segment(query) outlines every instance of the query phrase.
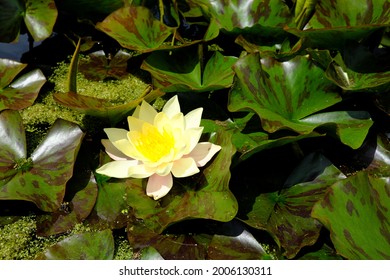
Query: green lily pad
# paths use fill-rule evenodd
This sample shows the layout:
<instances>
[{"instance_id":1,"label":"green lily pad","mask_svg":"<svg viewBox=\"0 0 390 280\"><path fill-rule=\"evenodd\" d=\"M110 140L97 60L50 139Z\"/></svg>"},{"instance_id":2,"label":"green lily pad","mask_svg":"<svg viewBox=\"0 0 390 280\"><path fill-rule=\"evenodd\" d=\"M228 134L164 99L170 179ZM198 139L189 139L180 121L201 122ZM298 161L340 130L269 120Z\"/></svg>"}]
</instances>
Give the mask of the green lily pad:
<instances>
[{"instance_id":1,"label":"green lily pad","mask_svg":"<svg viewBox=\"0 0 390 280\"><path fill-rule=\"evenodd\" d=\"M169 27L164 24L159 20L154 17L152 13L148 8L140 6L125 6L113 12L101 22L96 24L96 28L117 40L120 45L125 48L142 52L149 52L159 48L174 32L175 28Z\"/></svg>"},{"instance_id":2,"label":"green lily pad","mask_svg":"<svg viewBox=\"0 0 390 280\"><path fill-rule=\"evenodd\" d=\"M281 1L267 1L255 0L250 2L242 3L241 1L237 0L227 2L222 0L211 1L209 0L193 0L191 1L199 5L211 15L222 29L229 31L233 31L235 29L243 29L252 27L259 24L274 29L277 27L280 29L292 20L292 16L287 5Z\"/></svg>"},{"instance_id":3,"label":"green lily pad","mask_svg":"<svg viewBox=\"0 0 390 280\"><path fill-rule=\"evenodd\" d=\"M261 119L261 123L264 130L269 133L273 133L279 130L288 129L301 134L310 134L317 128L330 123L335 125L330 127L330 131L338 135L344 143L354 148L360 146L367 134L368 128L373 124L366 112L334 112L314 114L341 101L341 97L337 94L336 89L329 80L323 78L324 74L322 70L316 66L305 56L298 56L291 60L283 62L279 62L271 58L260 59L259 54L255 53L240 58L233 68L237 75L237 80L230 94L228 107L229 111L254 111ZM352 132L356 138L350 137ZM361 126L365 129L360 130Z\"/></svg>"},{"instance_id":4,"label":"green lily pad","mask_svg":"<svg viewBox=\"0 0 390 280\"><path fill-rule=\"evenodd\" d=\"M52 246L35 258L39 260L112 260L114 253L114 239L111 230L103 230L105 231L93 232L89 232L73 235L63 240Z\"/></svg>"},{"instance_id":5,"label":"green lily pad","mask_svg":"<svg viewBox=\"0 0 390 280\"><path fill-rule=\"evenodd\" d=\"M58 12L54 0L43 0L39 1L29 0L24 1L6 0L0 4L0 41L5 42L11 42L18 39L19 34L22 21L24 21L28 30L36 42L47 38L51 35L54 25L57 19Z\"/></svg>"},{"instance_id":6,"label":"green lily pad","mask_svg":"<svg viewBox=\"0 0 390 280\"><path fill-rule=\"evenodd\" d=\"M190 91L195 91L202 92L216 90L230 87L233 82L234 73L231 68L238 58L230 56L224 56L219 52L215 52L207 62L202 72L201 63L194 48L189 52L188 48L176 51L172 55L167 52L152 53L141 65L142 69L150 72L153 78L153 84L165 92Z\"/></svg>"},{"instance_id":7,"label":"green lily pad","mask_svg":"<svg viewBox=\"0 0 390 280\"><path fill-rule=\"evenodd\" d=\"M303 39L313 48L343 49L346 41L351 40L358 41L362 38L366 37L374 31L390 25L390 15L388 7L388 0L373 1L369 0L359 0L352 3L348 1L318 1L314 14L303 31L295 28L286 28L285 30Z\"/></svg>"},{"instance_id":8,"label":"green lily pad","mask_svg":"<svg viewBox=\"0 0 390 280\"><path fill-rule=\"evenodd\" d=\"M284 248L286 257L292 258L305 246L312 245L317 241L322 225L310 216L313 205L324 196L326 189L336 181L344 177L339 170L330 163L327 159L320 155L316 154L311 154L302 161L302 162L286 181L283 189L278 192L264 193L257 196L251 210L247 215L247 218L241 218L244 222L253 227L265 230L270 233L278 244Z\"/></svg>"},{"instance_id":9,"label":"green lily pad","mask_svg":"<svg viewBox=\"0 0 390 280\"><path fill-rule=\"evenodd\" d=\"M330 230L332 241L338 253L348 259L390 259L390 217L388 209L390 202L389 195L390 191L389 178L375 178L363 171L336 183L329 189L324 197L313 206L312 217L316 218Z\"/></svg>"},{"instance_id":10,"label":"green lily pad","mask_svg":"<svg viewBox=\"0 0 390 280\"><path fill-rule=\"evenodd\" d=\"M59 119L55 122L40 145L33 152L30 157L27 157L26 150L26 139L21 117L17 111L5 110L0 115L0 144L2 148L0 152L0 174L1 185L0 200L24 200L34 202L42 211L56 211L60 206L65 193L65 187L67 182L73 174L73 167L80 144L83 137L83 133L78 126L72 123Z\"/></svg>"},{"instance_id":11,"label":"green lily pad","mask_svg":"<svg viewBox=\"0 0 390 280\"><path fill-rule=\"evenodd\" d=\"M353 71L346 66L340 54L338 54L334 57L332 57L329 50L310 50L309 52L314 60L321 64L326 70L326 77L344 90L349 91L379 92L385 92L390 90L390 72L366 73L360 73Z\"/></svg>"},{"instance_id":12,"label":"green lily pad","mask_svg":"<svg viewBox=\"0 0 390 280\"><path fill-rule=\"evenodd\" d=\"M32 105L37 97L41 88L46 81L46 79L42 72L38 69L23 75L13 82L13 79L28 65L6 59L0 59L0 111L6 109L20 110Z\"/></svg>"}]
</instances>

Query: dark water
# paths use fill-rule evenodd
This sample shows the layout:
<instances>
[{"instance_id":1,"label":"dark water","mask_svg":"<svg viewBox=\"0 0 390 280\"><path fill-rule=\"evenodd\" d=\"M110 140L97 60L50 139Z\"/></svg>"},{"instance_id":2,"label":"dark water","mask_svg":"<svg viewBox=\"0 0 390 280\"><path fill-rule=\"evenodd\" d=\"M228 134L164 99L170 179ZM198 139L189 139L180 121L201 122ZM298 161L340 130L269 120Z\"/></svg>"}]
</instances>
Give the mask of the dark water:
<instances>
[{"instance_id":1,"label":"dark water","mask_svg":"<svg viewBox=\"0 0 390 280\"><path fill-rule=\"evenodd\" d=\"M0 43L0 58L5 58L17 61L21 61L23 54L29 52L29 45L28 38L27 34L21 34L17 43ZM33 47L40 45L40 42L33 42Z\"/></svg>"}]
</instances>

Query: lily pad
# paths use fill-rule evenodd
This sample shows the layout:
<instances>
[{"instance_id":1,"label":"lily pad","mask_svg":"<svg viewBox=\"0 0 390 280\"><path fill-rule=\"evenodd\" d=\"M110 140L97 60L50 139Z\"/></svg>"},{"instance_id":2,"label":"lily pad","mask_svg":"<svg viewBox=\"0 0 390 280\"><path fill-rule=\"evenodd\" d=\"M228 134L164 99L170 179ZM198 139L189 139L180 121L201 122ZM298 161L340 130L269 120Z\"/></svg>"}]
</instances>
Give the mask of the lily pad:
<instances>
[{"instance_id":1,"label":"lily pad","mask_svg":"<svg viewBox=\"0 0 390 280\"><path fill-rule=\"evenodd\" d=\"M230 87L233 82L234 73L231 68L238 58L230 56L224 56L219 52L215 52L206 64L202 71L201 62L194 48L190 52L186 49L176 51L172 54L165 52L153 53L145 60L141 66L142 69L150 72L153 78L153 84L165 92L190 91L194 91L203 92L221 89Z\"/></svg>"},{"instance_id":2,"label":"lily pad","mask_svg":"<svg viewBox=\"0 0 390 280\"><path fill-rule=\"evenodd\" d=\"M118 51L112 58L108 58L103 50L101 50L96 52L89 54L88 58L80 61L78 68L81 73L88 79L97 81L101 81L107 78L113 78L120 79L130 74L127 71L127 61L130 59L131 55L124 51Z\"/></svg>"},{"instance_id":3,"label":"lily pad","mask_svg":"<svg viewBox=\"0 0 390 280\"><path fill-rule=\"evenodd\" d=\"M283 189L277 192L267 193L260 194L255 200L251 211L242 220L249 225L256 228L265 230L271 234L279 245L284 248L286 257L293 258L299 252L302 247L314 244L317 241L322 225L310 216L311 211L314 204L323 197L328 187L338 180L344 177L339 170L330 163L327 159L320 155L316 154L312 154L305 158L302 162L286 181Z\"/></svg>"},{"instance_id":4,"label":"lily pad","mask_svg":"<svg viewBox=\"0 0 390 280\"><path fill-rule=\"evenodd\" d=\"M2 148L0 152L0 174L1 185L0 200L24 200L34 202L41 210L51 212L57 210L60 206L65 193L66 184L73 174L73 167L80 144L83 137L83 133L78 126L73 123L59 119L55 122L40 145L33 152L30 157L27 157L26 150L26 139L21 117L17 111L5 110L0 115L0 144Z\"/></svg>"},{"instance_id":5,"label":"lily pad","mask_svg":"<svg viewBox=\"0 0 390 280\"><path fill-rule=\"evenodd\" d=\"M193 0L191 1L201 6L217 22L221 29L224 29L228 31L232 31L235 29L243 29L252 27L259 24L260 25L272 28L278 27L281 28L292 20L292 16L287 5L281 1L267 1L255 0L250 2L242 3L241 1L237 0L227 2L222 0L211 1L209 0Z\"/></svg>"},{"instance_id":6,"label":"lily pad","mask_svg":"<svg viewBox=\"0 0 390 280\"><path fill-rule=\"evenodd\" d=\"M84 221L88 216L90 214L95 203L98 192L96 182L91 178L90 182L84 187L76 192L73 197L71 201L66 201L62 203L58 211L45 215L38 216L37 227L37 235L42 236L48 236L63 233L67 231L72 229L75 225ZM68 192L70 187L68 185Z\"/></svg>"},{"instance_id":7,"label":"lily pad","mask_svg":"<svg viewBox=\"0 0 390 280\"><path fill-rule=\"evenodd\" d=\"M376 30L383 28L390 25L390 14L387 0L372 1L370 0L359 0L352 3L348 1L318 1L313 15L303 31L295 28L286 28L285 30L303 39L313 48L342 49L346 41L351 40L358 41L369 35Z\"/></svg>"},{"instance_id":8,"label":"lily pad","mask_svg":"<svg viewBox=\"0 0 390 280\"><path fill-rule=\"evenodd\" d=\"M113 12L101 22L96 24L97 28L113 38L123 47L131 50L135 50L141 52L149 52L159 48L174 32L175 28L169 27L154 17L152 13L148 8L140 6L125 6Z\"/></svg>"},{"instance_id":9,"label":"lily pad","mask_svg":"<svg viewBox=\"0 0 390 280\"><path fill-rule=\"evenodd\" d=\"M13 82L13 79L28 65L6 59L0 59L0 111L6 109L20 110L32 105L37 97L41 88L46 81L46 79L42 72L38 69L23 75Z\"/></svg>"},{"instance_id":10,"label":"lily pad","mask_svg":"<svg viewBox=\"0 0 390 280\"><path fill-rule=\"evenodd\" d=\"M385 92L390 90L390 72L366 73L360 73L353 71L346 66L340 54L338 54L334 57L332 57L329 50L317 50L313 51L309 51L314 60L322 64L325 70L326 77L337 85L344 90L348 91L381 92Z\"/></svg>"},{"instance_id":11,"label":"lily pad","mask_svg":"<svg viewBox=\"0 0 390 280\"><path fill-rule=\"evenodd\" d=\"M52 246L44 252L37 256L36 259L41 260L112 260L114 253L114 239L111 230L103 230L105 231L93 232L89 232L73 235L63 240Z\"/></svg>"},{"instance_id":12,"label":"lily pad","mask_svg":"<svg viewBox=\"0 0 390 280\"><path fill-rule=\"evenodd\" d=\"M389 195L390 191L389 178L374 178L366 172L362 171L344 180L337 182L327 191L325 196L313 206L312 217L316 218L330 230L332 241L338 253L348 259L390 259L390 221L389 208L390 202Z\"/></svg>"},{"instance_id":13,"label":"lily pad","mask_svg":"<svg viewBox=\"0 0 390 280\"><path fill-rule=\"evenodd\" d=\"M29 0L24 1L4 0L0 5L0 41L5 42L11 42L18 39L19 34L22 22L24 20L26 27L36 42L47 38L51 35L54 25L57 19L58 12L54 0L43 0L39 1Z\"/></svg>"},{"instance_id":14,"label":"lily pad","mask_svg":"<svg viewBox=\"0 0 390 280\"><path fill-rule=\"evenodd\" d=\"M355 148L362 144L372 123L367 113L363 112L334 112L314 114L341 101L336 89L331 82L323 78L324 74L322 70L316 66L305 56L298 56L291 60L283 62L278 62L272 58L265 58L260 60L259 53L254 53L240 58L233 68L237 75L237 80L230 94L228 107L229 111L254 111L261 119L261 123L264 130L269 133L273 133L279 130L288 129L301 134L311 134L316 128L330 123L335 125L330 131L337 134L345 144ZM349 131L354 133L354 138L350 137ZM360 130L361 126L366 129Z\"/></svg>"}]
</instances>

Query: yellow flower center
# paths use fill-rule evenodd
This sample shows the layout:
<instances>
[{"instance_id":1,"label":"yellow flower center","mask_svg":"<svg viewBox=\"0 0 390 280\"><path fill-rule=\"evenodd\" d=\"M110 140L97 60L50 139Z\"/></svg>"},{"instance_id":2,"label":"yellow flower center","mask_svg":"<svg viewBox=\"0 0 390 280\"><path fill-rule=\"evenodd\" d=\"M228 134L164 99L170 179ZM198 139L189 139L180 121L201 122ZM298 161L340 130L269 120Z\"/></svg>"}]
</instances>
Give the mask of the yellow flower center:
<instances>
[{"instance_id":1,"label":"yellow flower center","mask_svg":"<svg viewBox=\"0 0 390 280\"><path fill-rule=\"evenodd\" d=\"M171 150L174 146L174 140L173 136L164 129L162 135L159 131L155 126L145 123L142 128L142 132L135 131L131 140L135 147L144 157L153 162L157 162L159 160L164 156L170 153Z\"/></svg>"}]
</instances>

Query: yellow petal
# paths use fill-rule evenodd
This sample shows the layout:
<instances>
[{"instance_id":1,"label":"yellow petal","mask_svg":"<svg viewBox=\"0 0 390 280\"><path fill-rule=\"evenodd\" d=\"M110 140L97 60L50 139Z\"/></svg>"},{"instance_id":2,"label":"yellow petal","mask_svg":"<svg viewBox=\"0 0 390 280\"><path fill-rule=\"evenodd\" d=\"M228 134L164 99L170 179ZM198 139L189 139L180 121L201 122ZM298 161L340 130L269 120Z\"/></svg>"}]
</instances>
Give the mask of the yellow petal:
<instances>
[{"instance_id":1,"label":"yellow petal","mask_svg":"<svg viewBox=\"0 0 390 280\"><path fill-rule=\"evenodd\" d=\"M139 111L137 113L139 119L147 122L151 124L153 124L155 116L157 115L157 111L148 103L144 101L142 101Z\"/></svg>"},{"instance_id":2,"label":"yellow petal","mask_svg":"<svg viewBox=\"0 0 390 280\"><path fill-rule=\"evenodd\" d=\"M202 142L197 144L195 148L191 151L192 152L184 157L189 157L193 158L196 163L197 166L200 167L204 166L220 149L221 151L221 146L213 144L209 142Z\"/></svg>"},{"instance_id":3,"label":"yellow petal","mask_svg":"<svg viewBox=\"0 0 390 280\"><path fill-rule=\"evenodd\" d=\"M97 173L116 178L127 178L132 176L129 172L129 168L139 165L137 160L124 160L126 161L120 160L122 161L113 161L106 164L102 166L96 170Z\"/></svg>"},{"instance_id":4,"label":"yellow petal","mask_svg":"<svg viewBox=\"0 0 390 280\"><path fill-rule=\"evenodd\" d=\"M193 110L185 115L185 119L186 129L191 128L199 127L200 125L203 108L198 108L194 110Z\"/></svg>"},{"instance_id":5,"label":"yellow petal","mask_svg":"<svg viewBox=\"0 0 390 280\"><path fill-rule=\"evenodd\" d=\"M178 178L191 176L199 172L199 170L193 158L187 157L189 158L182 158L178 160L176 160L173 164L171 171L174 176Z\"/></svg>"},{"instance_id":6,"label":"yellow petal","mask_svg":"<svg viewBox=\"0 0 390 280\"><path fill-rule=\"evenodd\" d=\"M162 110L168 117L168 118L172 118L175 115L180 113L180 106L177 95L175 95L175 96L168 100L164 106Z\"/></svg>"},{"instance_id":7,"label":"yellow petal","mask_svg":"<svg viewBox=\"0 0 390 280\"><path fill-rule=\"evenodd\" d=\"M161 198L164 196L171 190L173 183L172 175L169 173L168 175L164 176L160 176L156 174L152 175L148 180L147 186L146 189L146 194L151 197L152 197L156 200Z\"/></svg>"},{"instance_id":8,"label":"yellow petal","mask_svg":"<svg viewBox=\"0 0 390 280\"><path fill-rule=\"evenodd\" d=\"M106 153L110 156L111 159L116 160L127 160L131 159L116 148L112 143L112 142L107 139L102 139L101 142L105 148Z\"/></svg>"}]
</instances>

